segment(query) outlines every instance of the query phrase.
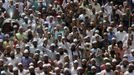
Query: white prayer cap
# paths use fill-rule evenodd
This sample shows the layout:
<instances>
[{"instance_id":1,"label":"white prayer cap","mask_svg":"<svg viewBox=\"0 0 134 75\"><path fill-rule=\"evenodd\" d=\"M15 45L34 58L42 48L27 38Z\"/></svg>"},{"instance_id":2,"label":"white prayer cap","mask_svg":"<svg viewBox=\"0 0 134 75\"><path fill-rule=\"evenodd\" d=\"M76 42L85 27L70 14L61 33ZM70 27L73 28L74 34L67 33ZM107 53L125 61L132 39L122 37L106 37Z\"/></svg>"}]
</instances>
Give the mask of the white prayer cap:
<instances>
[{"instance_id":1,"label":"white prayer cap","mask_svg":"<svg viewBox=\"0 0 134 75\"><path fill-rule=\"evenodd\" d=\"M29 66L34 66L34 63L30 63Z\"/></svg>"},{"instance_id":2,"label":"white prayer cap","mask_svg":"<svg viewBox=\"0 0 134 75\"><path fill-rule=\"evenodd\" d=\"M112 62L117 62L117 60L115 59L113 59Z\"/></svg>"},{"instance_id":3,"label":"white prayer cap","mask_svg":"<svg viewBox=\"0 0 134 75\"><path fill-rule=\"evenodd\" d=\"M116 40L117 39L113 37L112 40Z\"/></svg>"},{"instance_id":4,"label":"white prayer cap","mask_svg":"<svg viewBox=\"0 0 134 75\"><path fill-rule=\"evenodd\" d=\"M47 67L47 64L43 64L43 67Z\"/></svg>"},{"instance_id":5,"label":"white prayer cap","mask_svg":"<svg viewBox=\"0 0 134 75\"><path fill-rule=\"evenodd\" d=\"M86 42L85 44L84 42L84 46L90 46L90 43Z\"/></svg>"},{"instance_id":6,"label":"white prayer cap","mask_svg":"<svg viewBox=\"0 0 134 75\"><path fill-rule=\"evenodd\" d=\"M19 68L15 67L14 66L13 71L17 71L18 69Z\"/></svg>"},{"instance_id":7,"label":"white prayer cap","mask_svg":"<svg viewBox=\"0 0 134 75\"><path fill-rule=\"evenodd\" d=\"M83 68L81 67L77 67L77 70L81 70Z\"/></svg>"},{"instance_id":8,"label":"white prayer cap","mask_svg":"<svg viewBox=\"0 0 134 75\"><path fill-rule=\"evenodd\" d=\"M42 39L45 41L47 41L47 38Z\"/></svg>"},{"instance_id":9,"label":"white prayer cap","mask_svg":"<svg viewBox=\"0 0 134 75\"><path fill-rule=\"evenodd\" d=\"M29 47L29 44L25 44L25 47Z\"/></svg>"},{"instance_id":10,"label":"white prayer cap","mask_svg":"<svg viewBox=\"0 0 134 75\"><path fill-rule=\"evenodd\" d=\"M99 37L99 34L96 34L93 36L98 37Z\"/></svg>"},{"instance_id":11,"label":"white prayer cap","mask_svg":"<svg viewBox=\"0 0 134 75\"><path fill-rule=\"evenodd\" d=\"M66 53L64 56L64 58L69 57Z\"/></svg>"},{"instance_id":12,"label":"white prayer cap","mask_svg":"<svg viewBox=\"0 0 134 75\"><path fill-rule=\"evenodd\" d=\"M77 39L73 39L73 42L78 42L78 40Z\"/></svg>"},{"instance_id":13,"label":"white prayer cap","mask_svg":"<svg viewBox=\"0 0 134 75\"><path fill-rule=\"evenodd\" d=\"M37 40L37 38L35 38L34 37L33 42L36 42Z\"/></svg>"},{"instance_id":14,"label":"white prayer cap","mask_svg":"<svg viewBox=\"0 0 134 75\"><path fill-rule=\"evenodd\" d=\"M95 30L95 33L99 33L99 30Z\"/></svg>"},{"instance_id":15,"label":"white prayer cap","mask_svg":"<svg viewBox=\"0 0 134 75\"><path fill-rule=\"evenodd\" d=\"M17 28L17 25L14 25L13 28Z\"/></svg>"},{"instance_id":16,"label":"white prayer cap","mask_svg":"<svg viewBox=\"0 0 134 75\"><path fill-rule=\"evenodd\" d=\"M29 69L34 69L34 66L30 66Z\"/></svg>"},{"instance_id":17,"label":"white prayer cap","mask_svg":"<svg viewBox=\"0 0 134 75\"><path fill-rule=\"evenodd\" d=\"M12 66L13 64L12 63L8 63L8 66Z\"/></svg>"},{"instance_id":18,"label":"white prayer cap","mask_svg":"<svg viewBox=\"0 0 134 75\"><path fill-rule=\"evenodd\" d=\"M55 71L59 70L60 68L59 67L55 67Z\"/></svg>"},{"instance_id":19,"label":"white prayer cap","mask_svg":"<svg viewBox=\"0 0 134 75\"><path fill-rule=\"evenodd\" d=\"M68 29L68 27L66 26L64 26L64 29Z\"/></svg>"},{"instance_id":20,"label":"white prayer cap","mask_svg":"<svg viewBox=\"0 0 134 75\"><path fill-rule=\"evenodd\" d=\"M1 73L2 75L6 75L6 72L5 71L1 71Z\"/></svg>"},{"instance_id":21,"label":"white prayer cap","mask_svg":"<svg viewBox=\"0 0 134 75\"><path fill-rule=\"evenodd\" d=\"M20 48L19 44L16 44L16 48Z\"/></svg>"},{"instance_id":22,"label":"white prayer cap","mask_svg":"<svg viewBox=\"0 0 134 75\"><path fill-rule=\"evenodd\" d=\"M30 17L33 17L35 15L31 14L30 13Z\"/></svg>"},{"instance_id":23,"label":"white prayer cap","mask_svg":"<svg viewBox=\"0 0 134 75\"><path fill-rule=\"evenodd\" d=\"M69 68L64 68L64 73L66 71L70 71Z\"/></svg>"},{"instance_id":24,"label":"white prayer cap","mask_svg":"<svg viewBox=\"0 0 134 75\"><path fill-rule=\"evenodd\" d=\"M111 30L113 28L111 26L107 28L107 31Z\"/></svg>"},{"instance_id":25,"label":"white prayer cap","mask_svg":"<svg viewBox=\"0 0 134 75\"><path fill-rule=\"evenodd\" d=\"M47 57L48 57L48 54L45 54L42 56Z\"/></svg>"},{"instance_id":26,"label":"white prayer cap","mask_svg":"<svg viewBox=\"0 0 134 75\"><path fill-rule=\"evenodd\" d=\"M134 52L134 49L132 49L131 52Z\"/></svg>"},{"instance_id":27,"label":"white prayer cap","mask_svg":"<svg viewBox=\"0 0 134 75\"><path fill-rule=\"evenodd\" d=\"M47 20L46 22L45 20L44 24L48 24Z\"/></svg>"},{"instance_id":28,"label":"white prayer cap","mask_svg":"<svg viewBox=\"0 0 134 75\"><path fill-rule=\"evenodd\" d=\"M86 59L82 59L82 62L87 61Z\"/></svg>"},{"instance_id":29,"label":"white prayer cap","mask_svg":"<svg viewBox=\"0 0 134 75\"><path fill-rule=\"evenodd\" d=\"M110 60L108 59L110 58L107 57L103 58L103 60Z\"/></svg>"},{"instance_id":30,"label":"white prayer cap","mask_svg":"<svg viewBox=\"0 0 134 75\"><path fill-rule=\"evenodd\" d=\"M51 64L49 63L46 65L49 67L51 67Z\"/></svg>"},{"instance_id":31,"label":"white prayer cap","mask_svg":"<svg viewBox=\"0 0 134 75\"><path fill-rule=\"evenodd\" d=\"M21 16L25 16L27 14L23 13L22 12Z\"/></svg>"},{"instance_id":32,"label":"white prayer cap","mask_svg":"<svg viewBox=\"0 0 134 75\"><path fill-rule=\"evenodd\" d=\"M57 18L61 18L60 14L59 16L58 14Z\"/></svg>"},{"instance_id":33,"label":"white prayer cap","mask_svg":"<svg viewBox=\"0 0 134 75\"><path fill-rule=\"evenodd\" d=\"M40 59L37 63L38 64L43 62L41 61Z\"/></svg>"},{"instance_id":34,"label":"white prayer cap","mask_svg":"<svg viewBox=\"0 0 134 75\"><path fill-rule=\"evenodd\" d=\"M22 63L18 63L18 65L24 65Z\"/></svg>"},{"instance_id":35,"label":"white prayer cap","mask_svg":"<svg viewBox=\"0 0 134 75\"><path fill-rule=\"evenodd\" d=\"M27 15L26 17L25 15L24 19L28 19Z\"/></svg>"},{"instance_id":36,"label":"white prayer cap","mask_svg":"<svg viewBox=\"0 0 134 75\"><path fill-rule=\"evenodd\" d=\"M63 49L60 45L58 48L59 49Z\"/></svg>"},{"instance_id":37,"label":"white prayer cap","mask_svg":"<svg viewBox=\"0 0 134 75\"><path fill-rule=\"evenodd\" d=\"M106 63L106 66L112 65L110 63Z\"/></svg>"},{"instance_id":38,"label":"white prayer cap","mask_svg":"<svg viewBox=\"0 0 134 75\"><path fill-rule=\"evenodd\" d=\"M78 60L75 60L74 63L78 63Z\"/></svg>"},{"instance_id":39,"label":"white prayer cap","mask_svg":"<svg viewBox=\"0 0 134 75\"><path fill-rule=\"evenodd\" d=\"M49 46L55 46L55 44L53 43Z\"/></svg>"},{"instance_id":40,"label":"white prayer cap","mask_svg":"<svg viewBox=\"0 0 134 75\"><path fill-rule=\"evenodd\" d=\"M92 66L91 69L96 69L96 67L94 66Z\"/></svg>"},{"instance_id":41,"label":"white prayer cap","mask_svg":"<svg viewBox=\"0 0 134 75\"><path fill-rule=\"evenodd\" d=\"M97 42L98 41L93 41L92 44L96 44Z\"/></svg>"},{"instance_id":42,"label":"white prayer cap","mask_svg":"<svg viewBox=\"0 0 134 75\"><path fill-rule=\"evenodd\" d=\"M128 63L130 64L127 66L131 67L129 66L134 66L132 63Z\"/></svg>"},{"instance_id":43,"label":"white prayer cap","mask_svg":"<svg viewBox=\"0 0 134 75\"><path fill-rule=\"evenodd\" d=\"M122 27L124 26L120 24L118 27Z\"/></svg>"},{"instance_id":44,"label":"white prayer cap","mask_svg":"<svg viewBox=\"0 0 134 75\"><path fill-rule=\"evenodd\" d=\"M28 53L30 52L26 49L25 48L24 53Z\"/></svg>"},{"instance_id":45,"label":"white prayer cap","mask_svg":"<svg viewBox=\"0 0 134 75\"><path fill-rule=\"evenodd\" d=\"M65 39L64 35L62 38L63 39Z\"/></svg>"},{"instance_id":46,"label":"white prayer cap","mask_svg":"<svg viewBox=\"0 0 134 75\"><path fill-rule=\"evenodd\" d=\"M75 46L76 44L75 43L71 43L71 46Z\"/></svg>"},{"instance_id":47,"label":"white prayer cap","mask_svg":"<svg viewBox=\"0 0 134 75\"><path fill-rule=\"evenodd\" d=\"M0 62L1 60L3 63L3 59L0 58Z\"/></svg>"},{"instance_id":48,"label":"white prayer cap","mask_svg":"<svg viewBox=\"0 0 134 75\"><path fill-rule=\"evenodd\" d=\"M134 24L132 24L131 27L134 27Z\"/></svg>"},{"instance_id":49,"label":"white prayer cap","mask_svg":"<svg viewBox=\"0 0 134 75\"><path fill-rule=\"evenodd\" d=\"M97 59L93 58L89 61L97 61L95 60Z\"/></svg>"},{"instance_id":50,"label":"white prayer cap","mask_svg":"<svg viewBox=\"0 0 134 75\"><path fill-rule=\"evenodd\" d=\"M45 30L48 30L48 27L45 27Z\"/></svg>"},{"instance_id":51,"label":"white prayer cap","mask_svg":"<svg viewBox=\"0 0 134 75\"><path fill-rule=\"evenodd\" d=\"M123 58L127 58L128 56L129 55L125 54L124 53Z\"/></svg>"}]
</instances>

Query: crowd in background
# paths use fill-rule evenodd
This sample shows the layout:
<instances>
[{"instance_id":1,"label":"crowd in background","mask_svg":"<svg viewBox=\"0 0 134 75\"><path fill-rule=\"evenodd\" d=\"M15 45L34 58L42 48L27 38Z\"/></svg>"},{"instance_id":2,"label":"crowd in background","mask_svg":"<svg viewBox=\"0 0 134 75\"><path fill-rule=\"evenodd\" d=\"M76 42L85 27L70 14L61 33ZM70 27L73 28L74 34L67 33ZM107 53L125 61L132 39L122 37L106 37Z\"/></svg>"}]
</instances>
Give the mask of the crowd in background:
<instances>
[{"instance_id":1,"label":"crowd in background","mask_svg":"<svg viewBox=\"0 0 134 75\"><path fill-rule=\"evenodd\" d=\"M0 59L0 75L134 75L134 25L132 22L131 1L127 0L0 0ZM6 19L14 20L20 25L14 25L13 26L11 22L12 31L7 27L3 30L3 24ZM4 32L5 29L9 30L11 32Z\"/></svg>"}]
</instances>

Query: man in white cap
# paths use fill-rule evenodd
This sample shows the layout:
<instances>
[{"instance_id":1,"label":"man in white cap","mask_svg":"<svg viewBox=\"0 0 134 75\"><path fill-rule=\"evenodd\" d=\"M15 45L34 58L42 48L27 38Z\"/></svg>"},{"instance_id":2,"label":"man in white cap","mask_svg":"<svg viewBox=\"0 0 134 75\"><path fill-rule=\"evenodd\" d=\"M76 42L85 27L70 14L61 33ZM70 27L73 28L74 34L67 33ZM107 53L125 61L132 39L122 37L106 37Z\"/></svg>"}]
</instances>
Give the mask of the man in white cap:
<instances>
[{"instance_id":1,"label":"man in white cap","mask_svg":"<svg viewBox=\"0 0 134 75\"><path fill-rule=\"evenodd\" d=\"M12 63L8 63L7 75L12 75L13 73L13 67Z\"/></svg>"},{"instance_id":2,"label":"man in white cap","mask_svg":"<svg viewBox=\"0 0 134 75\"><path fill-rule=\"evenodd\" d=\"M73 61L71 68L71 74L73 75L77 74L77 69L79 65L79 64L78 60L74 60L76 61Z\"/></svg>"},{"instance_id":3,"label":"man in white cap","mask_svg":"<svg viewBox=\"0 0 134 75\"><path fill-rule=\"evenodd\" d=\"M15 75L19 75L18 70L17 66L16 68L15 66L13 69L13 74Z\"/></svg>"},{"instance_id":4,"label":"man in white cap","mask_svg":"<svg viewBox=\"0 0 134 75\"><path fill-rule=\"evenodd\" d=\"M123 28L124 30L123 25L119 25L119 32L118 30L115 34L117 39L117 41L122 41L123 43L123 39L127 33L125 33L127 32L123 30Z\"/></svg>"},{"instance_id":5,"label":"man in white cap","mask_svg":"<svg viewBox=\"0 0 134 75\"><path fill-rule=\"evenodd\" d=\"M61 73L61 69L59 67L55 67L54 71L55 69L55 74L58 75L64 75Z\"/></svg>"},{"instance_id":6,"label":"man in white cap","mask_svg":"<svg viewBox=\"0 0 134 75\"><path fill-rule=\"evenodd\" d=\"M25 49L23 53L24 55L21 59L21 63L23 64L24 68L24 69L28 69L29 65L32 61L32 59L29 55L29 52L26 48L26 51Z\"/></svg>"},{"instance_id":7,"label":"man in white cap","mask_svg":"<svg viewBox=\"0 0 134 75\"><path fill-rule=\"evenodd\" d=\"M38 66L35 68L35 72L38 74L41 74L43 71L43 63L40 59L37 63Z\"/></svg>"},{"instance_id":8,"label":"man in white cap","mask_svg":"<svg viewBox=\"0 0 134 75\"><path fill-rule=\"evenodd\" d=\"M33 38L32 42L30 46L30 52L33 53L38 49L39 49L38 44L38 39L37 38Z\"/></svg>"},{"instance_id":9,"label":"man in white cap","mask_svg":"<svg viewBox=\"0 0 134 75\"><path fill-rule=\"evenodd\" d=\"M125 75L134 75L134 66L131 62L128 66L128 70L123 74Z\"/></svg>"},{"instance_id":10,"label":"man in white cap","mask_svg":"<svg viewBox=\"0 0 134 75\"><path fill-rule=\"evenodd\" d=\"M101 73L103 75L113 75L113 71L111 69L111 64L109 63L104 64L106 65L106 70L102 70ZM98 75L99 75L99 74L98 73Z\"/></svg>"},{"instance_id":11,"label":"man in white cap","mask_svg":"<svg viewBox=\"0 0 134 75\"><path fill-rule=\"evenodd\" d=\"M17 66L19 75L25 75L27 72L24 68L22 63L18 63L18 65Z\"/></svg>"}]
</instances>

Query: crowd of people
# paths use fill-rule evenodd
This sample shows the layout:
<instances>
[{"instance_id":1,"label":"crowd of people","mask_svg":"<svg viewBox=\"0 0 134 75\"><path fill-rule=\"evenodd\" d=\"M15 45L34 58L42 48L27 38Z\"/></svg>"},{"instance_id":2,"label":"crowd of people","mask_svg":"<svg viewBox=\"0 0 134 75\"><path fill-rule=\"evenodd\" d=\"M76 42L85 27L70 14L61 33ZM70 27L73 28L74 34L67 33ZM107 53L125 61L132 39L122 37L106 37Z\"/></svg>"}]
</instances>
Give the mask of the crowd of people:
<instances>
[{"instance_id":1,"label":"crowd of people","mask_svg":"<svg viewBox=\"0 0 134 75\"><path fill-rule=\"evenodd\" d=\"M131 21L131 6L128 0L0 0L0 59L0 75L134 75L134 25ZM17 25L11 23L12 30L9 32L4 32L3 27L3 22L7 19L14 20L19 24Z\"/></svg>"}]
</instances>

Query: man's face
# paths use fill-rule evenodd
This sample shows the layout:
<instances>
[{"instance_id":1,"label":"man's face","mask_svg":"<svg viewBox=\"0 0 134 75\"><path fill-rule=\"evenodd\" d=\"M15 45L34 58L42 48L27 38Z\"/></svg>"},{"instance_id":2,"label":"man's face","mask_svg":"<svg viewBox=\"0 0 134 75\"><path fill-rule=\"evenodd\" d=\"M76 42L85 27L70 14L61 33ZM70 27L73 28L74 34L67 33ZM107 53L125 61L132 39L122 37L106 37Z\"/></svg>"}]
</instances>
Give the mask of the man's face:
<instances>
[{"instance_id":1,"label":"man's face","mask_svg":"<svg viewBox=\"0 0 134 75\"><path fill-rule=\"evenodd\" d=\"M18 75L18 70L14 71L13 70L14 75Z\"/></svg>"},{"instance_id":2,"label":"man's face","mask_svg":"<svg viewBox=\"0 0 134 75\"><path fill-rule=\"evenodd\" d=\"M111 65L106 65L106 71L109 72L110 72L111 68Z\"/></svg>"},{"instance_id":3,"label":"man's face","mask_svg":"<svg viewBox=\"0 0 134 75\"><path fill-rule=\"evenodd\" d=\"M122 32L123 31L123 27L121 27L118 29Z\"/></svg>"},{"instance_id":4,"label":"man's face","mask_svg":"<svg viewBox=\"0 0 134 75\"><path fill-rule=\"evenodd\" d=\"M132 64L131 66L128 67L128 71L131 73L132 73L134 69L132 68L134 68Z\"/></svg>"},{"instance_id":5,"label":"man's face","mask_svg":"<svg viewBox=\"0 0 134 75\"><path fill-rule=\"evenodd\" d=\"M23 65L18 65L19 70L20 69L23 69Z\"/></svg>"},{"instance_id":6,"label":"man's face","mask_svg":"<svg viewBox=\"0 0 134 75\"><path fill-rule=\"evenodd\" d=\"M31 68L29 69L30 73L34 73L34 68Z\"/></svg>"},{"instance_id":7,"label":"man's face","mask_svg":"<svg viewBox=\"0 0 134 75\"><path fill-rule=\"evenodd\" d=\"M13 5L14 4L13 1L10 1L10 4Z\"/></svg>"}]
</instances>

